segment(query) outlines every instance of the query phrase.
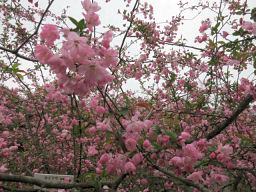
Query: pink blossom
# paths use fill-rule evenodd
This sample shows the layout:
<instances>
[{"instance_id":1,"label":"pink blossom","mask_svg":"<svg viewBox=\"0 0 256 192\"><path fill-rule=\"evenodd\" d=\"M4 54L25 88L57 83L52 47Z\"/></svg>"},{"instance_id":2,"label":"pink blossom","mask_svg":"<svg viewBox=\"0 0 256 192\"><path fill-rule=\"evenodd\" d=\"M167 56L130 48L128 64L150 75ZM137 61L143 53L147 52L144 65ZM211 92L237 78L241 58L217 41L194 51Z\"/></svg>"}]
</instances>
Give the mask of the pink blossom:
<instances>
[{"instance_id":1,"label":"pink blossom","mask_svg":"<svg viewBox=\"0 0 256 192\"><path fill-rule=\"evenodd\" d=\"M112 81L113 80L112 77L106 69L95 62L91 62L89 65L85 65L80 67L79 69L81 73L83 72L85 74L86 78L87 81L93 85L97 85L103 82L107 83Z\"/></svg>"},{"instance_id":2,"label":"pink blossom","mask_svg":"<svg viewBox=\"0 0 256 192\"><path fill-rule=\"evenodd\" d=\"M132 138L128 138L127 140L126 138L125 145L126 143L126 148L130 151L136 150L137 141L136 140Z\"/></svg>"},{"instance_id":3,"label":"pink blossom","mask_svg":"<svg viewBox=\"0 0 256 192\"><path fill-rule=\"evenodd\" d=\"M188 176L187 175L187 179L191 180L197 183L201 180L202 182L203 178L202 179L203 172L202 171L199 171L195 172L191 174Z\"/></svg>"},{"instance_id":4,"label":"pink blossom","mask_svg":"<svg viewBox=\"0 0 256 192\"><path fill-rule=\"evenodd\" d=\"M2 137L5 138L6 138L10 135L9 131L3 131L2 133Z\"/></svg>"},{"instance_id":5,"label":"pink blossom","mask_svg":"<svg viewBox=\"0 0 256 192\"><path fill-rule=\"evenodd\" d=\"M202 33L209 28L209 25L208 25L203 22L199 30L200 32L201 33Z\"/></svg>"},{"instance_id":6,"label":"pink blossom","mask_svg":"<svg viewBox=\"0 0 256 192\"><path fill-rule=\"evenodd\" d=\"M155 159L157 157L156 153L152 153L150 157L151 159Z\"/></svg>"},{"instance_id":7,"label":"pink blossom","mask_svg":"<svg viewBox=\"0 0 256 192\"><path fill-rule=\"evenodd\" d=\"M187 132L183 132L180 134L182 135L177 138L182 142L185 142L188 138L189 140L190 134Z\"/></svg>"},{"instance_id":8,"label":"pink blossom","mask_svg":"<svg viewBox=\"0 0 256 192\"><path fill-rule=\"evenodd\" d=\"M143 180L142 178L140 183L145 186L148 184L147 179L144 178Z\"/></svg>"},{"instance_id":9,"label":"pink blossom","mask_svg":"<svg viewBox=\"0 0 256 192\"><path fill-rule=\"evenodd\" d=\"M96 26L100 25L100 22L98 14L95 14L93 11L92 13L84 14L83 15L87 24L88 27L90 31L93 31L93 27Z\"/></svg>"},{"instance_id":10,"label":"pink blossom","mask_svg":"<svg viewBox=\"0 0 256 192\"><path fill-rule=\"evenodd\" d=\"M96 173L99 174L103 173L102 172L102 170L101 169L97 167L96 169Z\"/></svg>"},{"instance_id":11,"label":"pink blossom","mask_svg":"<svg viewBox=\"0 0 256 192\"><path fill-rule=\"evenodd\" d=\"M6 172L8 169L7 169L5 164L1 166L0 169L0 173Z\"/></svg>"},{"instance_id":12,"label":"pink blossom","mask_svg":"<svg viewBox=\"0 0 256 192\"><path fill-rule=\"evenodd\" d=\"M49 59L47 64L49 64L51 68L56 74L58 73L62 74L66 74L66 67L67 69L66 65L67 65L65 60L58 55L57 54L53 56Z\"/></svg>"},{"instance_id":13,"label":"pink blossom","mask_svg":"<svg viewBox=\"0 0 256 192\"><path fill-rule=\"evenodd\" d=\"M125 171L129 173L130 173L136 170L136 169L135 165L131 162L127 162L125 165Z\"/></svg>"},{"instance_id":14,"label":"pink blossom","mask_svg":"<svg viewBox=\"0 0 256 192\"><path fill-rule=\"evenodd\" d=\"M66 37L67 41L63 43L63 46L61 50L62 54L69 59L74 62L78 62L79 63L84 64L88 63L88 59L89 59L95 56L95 52L94 51L87 43L88 39L84 37L80 37L77 33L67 31L66 33ZM69 65L70 69L72 70L76 70L76 68L71 68L74 66L71 61L72 65Z\"/></svg>"},{"instance_id":15,"label":"pink blossom","mask_svg":"<svg viewBox=\"0 0 256 192\"><path fill-rule=\"evenodd\" d=\"M55 40L60 38L59 32L57 27L55 25L49 24L47 24L43 26L42 31L40 34L40 38L43 40L46 40L46 44L49 46L52 46L53 45Z\"/></svg>"},{"instance_id":16,"label":"pink blossom","mask_svg":"<svg viewBox=\"0 0 256 192\"><path fill-rule=\"evenodd\" d=\"M64 180L65 183L68 183L72 180L68 177L65 177Z\"/></svg>"},{"instance_id":17,"label":"pink blossom","mask_svg":"<svg viewBox=\"0 0 256 192\"><path fill-rule=\"evenodd\" d=\"M35 48L35 55L37 59L38 59L41 64L48 64L49 59L51 58L53 54L52 54L51 50L44 46L38 45Z\"/></svg>"},{"instance_id":18,"label":"pink blossom","mask_svg":"<svg viewBox=\"0 0 256 192\"><path fill-rule=\"evenodd\" d=\"M244 30L248 30L249 31L253 29L253 26L251 22L246 22L248 21L244 22L243 21L242 27Z\"/></svg>"},{"instance_id":19,"label":"pink blossom","mask_svg":"<svg viewBox=\"0 0 256 192\"><path fill-rule=\"evenodd\" d=\"M168 143L169 141L169 136L168 135L164 135L161 139L161 142L164 143Z\"/></svg>"},{"instance_id":20,"label":"pink blossom","mask_svg":"<svg viewBox=\"0 0 256 192\"><path fill-rule=\"evenodd\" d=\"M143 143L143 146L146 150L150 145L150 141L149 140L145 140Z\"/></svg>"},{"instance_id":21,"label":"pink blossom","mask_svg":"<svg viewBox=\"0 0 256 192\"><path fill-rule=\"evenodd\" d=\"M83 7L85 10L85 11L90 12L96 12L100 10L100 6L98 6L97 2L95 2L91 3L91 0L83 0L85 1L81 2Z\"/></svg>"},{"instance_id":22,"label":"pink blossom","mask_svg":"<svg viewBox=\"0 0 256 192\"><path fill-rule=\"evenodd\" d=\"M181 135L181 137L185 140L189 139L190 135L188 132L182 132Z\"/></svg>"},{"instance_id":23,"label":"pink blossom","mask_svg":"<svg viewBox=\"0 0 256 192\"><path fill-rule=\"evenodd\" d=\"M102 45L107 49L109 49L110 45L111 40L112 42L112 38L113 34L112 31L109 30L109 31L104 34L104 39L102 41Z\"/></svg>"},{"instance_id":24,"label":"pink blossom","mask_svg":"<svg viewBox=\"0 0 256 192\"><path fill-rule=\"evenodd\" d=\"M143 155L140 153L138 153L134 155L131 160L133 163L133 164L137 166L143 159Z\"/></svg>"},{"instance_id":25,"label":"pink blossom","mask_svg":"<svg viewBox=\"0 0 256 192\"><path fill-rule=\"evenodd\" d=\"M114 174L115 170L115 168L113 164L108 163L106 168L106 172L109 174Z\"/></svg>"},{"instance_id":26,"label":"pink blossom","mask_svg":"<svg viewBox=\"0 0 256 192\"><path fill-rule=\"evenodd\" d=\"M174 157L169 161L169 165L173 165L180 168L183 166L183 159L180 157L176 156Z\"/></svg>"},{"instance_id":27,"label":"pink blossom","mask_svg":"<svg viewBox=\"0 0 256 192\"><path fill-rule=\"evenodd\" d=\"M194 159L199 159L203 157L203 155L199 150L195 148L194 144L189 144L184 147L183 148L184 155L190 157Z\"/></svg>"},{"instance_id":28,"label":"pink blossom","mask_svg":"<svg viewBox=\"0 0 256 192\"><path fill-rule=\"evenodd\" d=\"M243 29L248 31L255 35L256 35L256 22L252 23L253 22L243 22L242 27Z\"/></svg>"},{"instance_id":29,"label":"pink blossom","mask_svg":"<svg viewBox=\"0 0 256 192\"><path fill-rule=\"evenodd\" d=\"M231 169L234 168L235 165L230 161L227 163L227 168Z\"/></svg>"},{"instance_id":30,"label":"pink blossom","mask_svg":"<svg viewBox=\"0 0 256 192\"><path fill-rule=\"evenodd\" d=\"M214 174L212 175L216 182L220 185L228 181L229 179L227 176L219 174Z\"/></svg>"},{"instance_id":31,"label":"pink blossom","mask_svg":"<svg viewBox=\"0 0 256 192\"><path fill-rule=\"evenodd\" d=\"M216 152L219 152L226 156L228 156L232 154L233 152L233 148L228 144L224 145L224 147L221 143L220 145L219 143L218 148Z\"/></svg>"},{"instance_id":32,"label":"pink blossom","mask_svg":"<svg viewBox=\"0 0 256 192\"><path fill-rule=\"evenodd\" d=\"M93 156L97 154L98 154L98 150L96 150L96 146L89 146L88 151L88 156L91 157L89 156Z\"/></svg>"},{"instance_id":33,"label":"pink blossom","mask_svg":"<svg viewBox=\"0 0 256 192\"><path fill-rule=\"evenodd\" d=\"M16 151L18 148L18 146L11 146L9 149L9 151Z\"/></svg>"},{"instance_id":34,"label":"pink blossom","mask_svg":"<svg viewBox=\"0 0 256 192\"><path fill-rule=\"evenodd\" d=\"M104 49L103 48L102 53L104 57L104 60L103 60L101 65L104 67L114 66L116 65L118 61L117 57L118 51L113 49Z\"/></svg>"},{"instance_id":35,"label":"pink blossom","mask_svg":"<svg viewBox=\"0 0 256 192\"><path fill-rule=\"evenodd\" d=\"M223 38L226 38L228 36L228 32L224 31L222 33Z\"/></svg>"},{"instance_id":36,"label":"pink blossom","mask_svg":"<svg viewBox=\"0 0 256 192\"><path fill-rule=\"evenodd\" d=\"M5 148L7 146L7 142L5 141L1 141L0 139L0 148Z\"/></svg>"},{"instance_id":37,"label":"pink blossom","mask_svg":"<svg viewBox=\"0 0 256 192\"><path fill-rule=\"evenodd\" d=\"M96 109L96 113L99 114L104 114L105 110L105 108L101 106L97 106Z\"/></svg>"},{"instance_id":38,"label":"pink blossom","mask_svg":"<svg viewBox=\"0 0 256 192\"><path fill-rule=\"evenodd\" d=\"M218 154L217 156L217 160L220 162L226 158L222 155L224 154Z\"/></svg>"},{"instance_id":39,"label":"pink blossom","mask_svg":"<svg viewBox=\"0 0 256 192\"><path fill-rule=\"evenodd\" d=\"M210 155L210 158L215 158L216 156L214 152L213 151Z\"/></svg>"},{"instance_id":40,"label":"pink blossom","mask_svg":"<svg viewBox=\"0 0 256 192\"><path fill-rule=\"evenodd\" d=\"M100 158L99 163L104 164L106 164L107 163L109 159L109 155L105 153L106 154L103 154Z\"/></svg>"},{"instance_id":41,"label":"pink blossom","mask_svg":"<svg viewBox=\"0 0 256 192\"><path fill-rule=\"evenodd\" d=\"M62 132L60 136L63 138L66 138L68 136L69 132L68 130L62 130Z\"/></svg>"}]
</instances>

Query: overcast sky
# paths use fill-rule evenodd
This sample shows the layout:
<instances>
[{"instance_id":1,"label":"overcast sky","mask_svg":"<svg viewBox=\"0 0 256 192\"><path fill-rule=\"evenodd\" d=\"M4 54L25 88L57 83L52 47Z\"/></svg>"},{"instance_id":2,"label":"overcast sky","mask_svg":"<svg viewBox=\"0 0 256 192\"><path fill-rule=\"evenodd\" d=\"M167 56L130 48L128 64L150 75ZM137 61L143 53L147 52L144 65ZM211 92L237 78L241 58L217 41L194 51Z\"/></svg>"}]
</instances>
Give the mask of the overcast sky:
<instances>
[{"instance_id":1,"label":"overcast sky","mask_svg":"<svg viewBox=\"0 0 256 192\"><path fill-rule=\"evenodd\" d=\"M123 10L125 9L125 3L121 0L112 0L108 3L105 3L105 0L96 0L99 4L101 6L101 10L98 12L100 16L101 23L104 25L108 25L108 24L117 26L121 26L123 23L122 17L117 14L118 9ZM180 12L179 8L177 4L180 0L147 0L148 3L153 5L154 9L154 13L155 21L158 23L164 22L168 20L171 20L172 16L176 16ZM188 39L190 44L193 43L195 35L198 35L201 20L213 16L210 12L206 12L195 18L196 13L188 10L185 15L185 18L190 20L185 21L184 25L180 29L180 34L181 34ZM68 6L71 6L68 10L67 15L79 20L83 18L82 13L83 11L81 3L81 0L55 0L50 10L60 16L62 10ZM247 0L250 9L256 7L256 0ZM46 7L48 1L39 1L39 5L42 9ZM187 0L190 4L195 3L201 0ZM73 27L71 23L69 27ZM24 0L24 3L27 3L27 1ZM215 1L210 0L211 3ZM132 0L132 3L136 1ZM141 0L142 3L145 0Z\"/></svg>"}]
</instances>

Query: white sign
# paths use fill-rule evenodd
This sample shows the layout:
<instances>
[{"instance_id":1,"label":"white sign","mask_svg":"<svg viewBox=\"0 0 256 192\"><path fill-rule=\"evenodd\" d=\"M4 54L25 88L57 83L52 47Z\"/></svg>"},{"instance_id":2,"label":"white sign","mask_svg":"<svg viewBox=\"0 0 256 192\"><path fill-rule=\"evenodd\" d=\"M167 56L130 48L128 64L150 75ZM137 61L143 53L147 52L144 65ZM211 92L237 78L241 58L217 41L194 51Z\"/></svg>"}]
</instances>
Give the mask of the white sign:
<instances>
[{"instance_id":1,"label":"white sign","mask_svg":"<svg viewBox=\"0 0 256 192\"><path fill-rule=\"evenodd\" d=\"M51 174L47 174L35 173L34 176L34 178L39 179L43 181L55 183L65 183L65 178L68 178L69 179L69 183L73 183L74 181L74 176L72 175L61 175ZM43 191L58 191L58 189L50 189L42 188L38 186L34 186L34 189L41 189Z\"/></svg>"}]
</instances>

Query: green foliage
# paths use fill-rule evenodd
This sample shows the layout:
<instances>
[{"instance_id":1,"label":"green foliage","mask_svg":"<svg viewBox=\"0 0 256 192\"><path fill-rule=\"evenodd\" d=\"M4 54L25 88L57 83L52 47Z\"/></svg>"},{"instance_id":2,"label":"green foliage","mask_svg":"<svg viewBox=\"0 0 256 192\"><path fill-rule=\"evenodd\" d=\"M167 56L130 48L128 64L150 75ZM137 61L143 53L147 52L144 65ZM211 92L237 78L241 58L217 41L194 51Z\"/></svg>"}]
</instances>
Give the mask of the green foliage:
<instances>
[{"instance_id":1,"label":"green foliage","mask_svg":"<svg viewBox=\"0 0 256 192\"><path fill-rule=\"evenodd\" d=\"M68 17L70 20L76 27L77 28L73 29L74 32L78 32L82 33L84 29L88 28L87 27L87 26L84 19L82 19L79 21L76 20L72 17Z\"/></svg>"}]
</instances>

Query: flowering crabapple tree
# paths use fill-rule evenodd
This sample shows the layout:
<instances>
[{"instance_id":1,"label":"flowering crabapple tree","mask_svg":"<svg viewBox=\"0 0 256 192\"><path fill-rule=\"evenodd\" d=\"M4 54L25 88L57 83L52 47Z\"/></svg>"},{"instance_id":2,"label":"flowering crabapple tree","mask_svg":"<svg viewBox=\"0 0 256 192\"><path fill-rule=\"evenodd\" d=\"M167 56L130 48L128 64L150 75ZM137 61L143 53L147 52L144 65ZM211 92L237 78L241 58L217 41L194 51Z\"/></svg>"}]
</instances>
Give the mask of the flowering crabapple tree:
<instances>
[{"instance_id":1,"label":"flowering crabapple tree","mask_svg":"<svg viewBox=\"0 0 256 192\"><path fill-rule=\"evenodd\" d=\"M200 192L217 191L256 191L256 143L255 114L256 107L253 101L256 97L255 86L256 51L255 40L256 36L255 9L247 4L247 0L193 1L188 3L178 2L181 12L166 22L157 23L154 14L154 7L144 0L124 0L117 3L125 4L125 9L116 10L118 15L122 17L121 27L101 23L99 11L106 5L115 1L82 1L81 19L70 17L65 8L59 16L50 9L58 0L52 0L43 8L45 1L2 0L0 4L1 12L1 52L0 69L1 73L0 104L0 191L41 191L33 186L70 191L188 191ZM205 12L215 16L208 18L200 17L201 21L193 29L196 36L190 44L181 34L180 30L186 22L184 15L189 10L197 14ZM32 177L36 173L74 175L73 184L65 177L65 183L43 181ZM123 87L131 78L140 83L140 94L132 90L124 90ZM8 86L6 82L12 83L13 87Z\"/></svg>"}]
</instances>

